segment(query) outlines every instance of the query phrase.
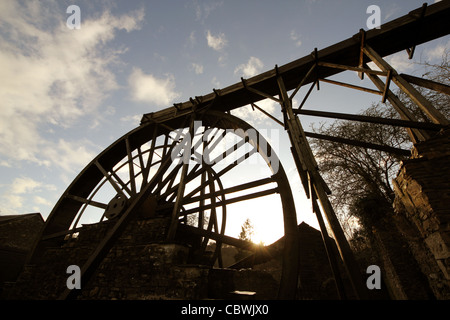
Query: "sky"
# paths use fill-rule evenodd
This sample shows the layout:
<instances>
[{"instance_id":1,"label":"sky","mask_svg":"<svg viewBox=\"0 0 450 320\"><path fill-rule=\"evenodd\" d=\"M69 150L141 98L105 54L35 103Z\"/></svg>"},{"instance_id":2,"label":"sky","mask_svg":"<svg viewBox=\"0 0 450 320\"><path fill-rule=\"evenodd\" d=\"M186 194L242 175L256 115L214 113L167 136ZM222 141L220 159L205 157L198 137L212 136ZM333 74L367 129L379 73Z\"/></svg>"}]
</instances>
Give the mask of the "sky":
<instances>
[{"instance_id":1,"label":"sky","mask_svg":"<svg viewBox=\"0 0 450 320\"><path fill-rule=\"evenodd\" d=\"M242 0L202 1L198 0L176 1L146 1L140 0L118 1L58 1L54 0L32 1L0 0L0 215L40 212L45 220L63 192L80 171L98 154L127 132L137 127L143 114L160 110L187 100L239 82L241 77L247 78L310 54L315 48L322 49L352 36L362 28L367 30L368 6L379 5L383 24L422 6L424 0L304 0L290 1ZM273 142L291 182L291 188L295 198L298 220L317 227L316 221L305 198L289 153L285 134L277 124L246 107L233 113L268 134L267 139ZM362 110L379 98L322 84L320 91L313 94L304 108L354 113ZM450 46L450 40L448 36L418 47L413 60L408 60L404 52L388 57L387 61L399 71L421 76L417 62L439 62L443 51ZM269 218L259 219L254 205L230 223L232 237L237 235L244 220L249 217L255 228L255 241L271 242L282 236L282 222ZM66 10L71 4L80 7L80 28L69 28L67 23L73 13ZM280 118L279 106L270 100L261 102L260 106ZM301 122L306 129L322 120L305 117ZM356 79L355 74L335 79Z\"/></svg>"}]
</instances>

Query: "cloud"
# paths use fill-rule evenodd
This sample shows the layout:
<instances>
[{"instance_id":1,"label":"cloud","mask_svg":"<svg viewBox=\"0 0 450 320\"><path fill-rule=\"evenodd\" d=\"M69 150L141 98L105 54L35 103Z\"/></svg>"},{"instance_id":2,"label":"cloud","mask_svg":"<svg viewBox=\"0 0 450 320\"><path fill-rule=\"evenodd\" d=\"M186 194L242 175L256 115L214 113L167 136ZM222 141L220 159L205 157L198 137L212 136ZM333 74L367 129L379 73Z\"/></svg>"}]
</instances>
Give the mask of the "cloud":
<instances>
[{"instance_id":1,"label":"cloud","mask_svg":"<svg viewBox=\"0 0 450 320\"><path fill-rule=\"evenodd\" d=\"M10 190L11 193L17 195L31 192L42 186L42 183L34 180L32 178L26 177L19 177L21 178L16 178L13 182L11 187Z\"/></svg>"},{"instance_id":2,"label":"cloud","mask_svg":"<svg viewBox=\"0 0 450 320\"><path fill-rule=\"evenodd\" d=\"M67 173L74 173L78 172L80 168L83 168L95 157L99 150L93 151L95 147L91 142L85 139L74 141L67 141L63 139L59 139L57 143L47 147L41 150L41 154L47 159L52 159L52 166L58 167Z\"/></svg>"},{"instance_id":3,"label":"cloud","mask_svg":"<svg viewBox=\"0 0 450 320\"><path fill-rule=\"evenodd\" d=\"M175 99L179 97L178 93L174 91L175 85L175 81L173 76L169 75L162 79L156 77L151 74L145 74L140 68L134 68L128 80L128 83L131 89L132 99L136 101L150 103L154 104L158 107L167 106L173 103Z\"/></svg>"},{"instance_id":4,"label":"cloud","mask_svg":"<svg viewBox=\"0 0 450 320\"><path fill-rule=\"evenodd\" d=\"M39 196L36 196L33 198L35 203L39 205L49 206L50 207L54 205L54 203L53 203L48 200L44 198ZM36 211L38 211L37 209Z\"/></svg>"},{"instance_id":5,"label":"cloud","mask_svg":"<svg viewBox=\"0 0 450 320\"><path fill-rule=\"evenodd\" d=\"M214 37L208 29L206 37L208 45L208 46L217 51L219 51L223 49L227 44L227 40L225 36L225 34L221 33Z\"/></svg>"},{"instance_id":6,"label":"cloud","mask_svg":"<svg viewBox=\"0 0 450 320\"><path fill-rule=\"evenodd\" d=\"M31 194L35 194L41 192L46 192L53 191L57 188L54 185L44 184L29 177L22 176L14 179L10 185L6 186L6 191L0 196L1 202L1 214L17 214L24 213L17 210L24 208L25 206L30 207L31 203L25 202L26 196ZM34 203L42 205L51 206L52 204L47 200L43 197L35 195L34 198Z\"/></svg>"},{"instance_id":7,"label":"cloud","mask_svg":"<svg viewBox=\"0 0 450 320\"><path fill-rule=\"evenodd\" d=\"M212 12L218 8L223 5L223 1L217 2L213 2L203 3L201 4L197 1L195 1L194 4L195 7L196 21L204 22Z\"/></svg>"},{"instance_id":8,"label":"cloud","mask_svg":"<svg viewBox=\"0 0 450 320\"><path fill-rule=\"evenodd\" d=\"M251 77L260 73L264 65L262 61L261 60L257 58L252 56L252 58L251 56L246 64L242 64L237 67L234 72L235 74L240 75L245 78Z\"/></svg>"},{"instance_id":9,"label":"cloud","mask_svg":"<svg viewBox=\"0 0 450 320\"><path fill-rule=\"evenodd\" d=\"M203 72L203 65L198 64L196 63L192 63L191 65L192 71L193 69L196 74L202 74Z\"/></svg>"},{"instance_id":10,"label":"cloud","mask_svg":"<svg viewBox=\"0 0 450 320\"><path fill-rule=\"evenodd\" d=\"M297 34L295 30L292 30L290 34L290 39L295 42L294 43L296 47L300 47L302 43L301 39L300 41L300 36Z\"/></svg>"},{"instance_id":11,"label":"cloud","mask_svg":"<svg viewBox=\"0 0 450 320\"><path fill-rule=\"evenodd\" d=\"M398 72L401 73L414 68L414 63L413 61L408 59L407 54L403 52L399 52L401 53L395 54L386 59L389 64Z\"/></svg>"},{"instance_id":12,"label":"cloud","mask_svg":"<svg viewBox=\"0 0 450 320\"><path fill-rule=\"evenodd\" d=\"M42 165L55 164L55 158L49 158L41 151L61 147L60 141L55 144L42 134L43 126L50 127L70 128L76 121L83 117L95 123L102 114L99 109L105 98L119 87L111 68L119 63L119 57L127 48L111 48L106 45L114 39L118 29L128 32L139 29L145 13L141 10L119 16L115 16L107 11L95 19L83 18L80 30L71 30L66 26L65 16L61 15L59 1L0 1L0 68L2 72L0 79L0 107L2 111L0 118L0 154L6 158L7 164L19 161L28 161Z\"/></svg>"},{"instance_id":13,"label":"cloud","mask_svg":"<svg viewBox=\"0 0 450 320\"><path fill-rule=\"evenodd\" d=\"M444 57L446 53L449 49L447 48L450 48L450 41L446 42L448 43L441 43L432 48L428 48L424 50L425 56L427 58L431 60L436 60L434 59L440 60Z\"/></svg>"}]
</instances>

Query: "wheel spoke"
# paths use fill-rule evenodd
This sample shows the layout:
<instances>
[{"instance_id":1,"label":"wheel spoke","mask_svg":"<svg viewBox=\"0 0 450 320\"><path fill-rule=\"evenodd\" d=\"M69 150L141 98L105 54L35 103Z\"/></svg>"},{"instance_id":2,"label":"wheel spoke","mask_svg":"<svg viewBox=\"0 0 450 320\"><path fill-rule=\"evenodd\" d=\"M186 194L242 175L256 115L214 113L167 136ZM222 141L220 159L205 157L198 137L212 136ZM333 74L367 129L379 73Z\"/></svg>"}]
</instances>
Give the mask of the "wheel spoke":
<instances>
[{"instance_id":1,"label":"wheel spoke","mask_svg":"<svg viewBox=\"0 0 450 320\"><path fill-rule=\"evenodd\" d=\"M127 198L127 197L123 191L123 188L127 187L123 185L122 184L122 189L117 182L113 180L111 176L103 167L98 161L95 161L95 164L100 171L104 176L110 183L117 193Z\"/></svg>"},{"instance_id":2,"label":"wheel spoke","mask_svg":"<svg viewBox=\"0 0 450 320\"><path fill-rule=\"evenodd\" d=\"M65 197L81 202L85 204L94 206L102 209L106 209L107 205L107 204L102 203L81 197L74 195L69 194Z\"/></svg>"},{"instance_id":3,"label":"wheel spoke","mask_svg":"<svg viewBox=\"0 0 450 320\"><path fill-rule=\"evenodd\" d=\"M135 195L137 193L136 190L136 184L134 172L134 163L132 155L130 144L128 136L125 140L127 153L128 158L129 170L130 181L131 187L131 191L132 195Z\"/></svg>"},{"instance_id":4,"label":"wheel spoke","mask_svg":"<svg viewBox=\"0 0 450 320\"><path fill-rule=\"evenodd\" d=\"M280 188L276 187L270 189L253 193L229 199L224 200L215 204L219 205L218 206L222 205L226 205L241 201L248 200L268 195L276 193L278 193ZM191 214L197 212L202 209L205 210L212 208L212 204L209 204L202 207L200 207L189 209L184 212L184 214Z\"/></svg>"},{"instance_id":5,"label":"wheel spoke","mask_svg":"<svg viewBox=\"0 0 450 320\"><path fill-rule=\"evenodd\" d=\"M151 146L149 150L149 154L147 160L147 165L143 167L142 174L142 179L141 186L140 190L142 190L146 184L148 179L149 172L152 165L153 156L155 148L156 140L157 136L158 128L159 127L155 126L152 139Z\"/></svg>"}]
</instances>

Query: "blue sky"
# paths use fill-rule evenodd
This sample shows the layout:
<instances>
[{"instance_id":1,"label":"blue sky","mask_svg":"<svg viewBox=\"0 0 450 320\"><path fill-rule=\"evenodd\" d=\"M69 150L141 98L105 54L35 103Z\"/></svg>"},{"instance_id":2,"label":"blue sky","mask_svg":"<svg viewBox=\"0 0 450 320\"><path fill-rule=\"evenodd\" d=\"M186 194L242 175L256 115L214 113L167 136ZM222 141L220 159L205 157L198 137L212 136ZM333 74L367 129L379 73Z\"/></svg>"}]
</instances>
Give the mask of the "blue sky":
<instances>
[{"instance_id":1,"label":"blue sky","mask_svg":"<svg viewBox=\"0 0 450 320\"><path fill-rule=\"evenodd\" d=\"M65 189L88 162L114 141L138 125L142 114L159 110L200 95L225 87L262 72L310 54L316 48L321 49L352 36L362 28L366 29L367 7L374 4L380 6L382 23L392 20L422 6L423 0L377 1L373 0L225 1L145 1L141 0L121 1L31 1L1 0L0 6L0 215L40 212L45 219ZM356 113L378 98L324 86L319 94L313 94L307 107ZM439 61L441 52L450 46L449 37L418 47L413 61ZM298 181L293 179L291 186L296 196L299 221L304 220L313 225L315 220L302 197L303 192ZM244 108L235 113L260 129L270 130L278 125ZM402 53L387 58L390 63L404 73L419 74L420 70ZM78 5L81 11L81 29L70 30L66 25L68 5ZM280 141L280 158L291 177L296 177L288 152L284 151L286 137L281 134L273 139ZM279 108L269 100L260 104L275 115L279 115ZM308 128L311 122L317 122L321 119L305 119L304 127Z\"/></svg>"}]
</instances>

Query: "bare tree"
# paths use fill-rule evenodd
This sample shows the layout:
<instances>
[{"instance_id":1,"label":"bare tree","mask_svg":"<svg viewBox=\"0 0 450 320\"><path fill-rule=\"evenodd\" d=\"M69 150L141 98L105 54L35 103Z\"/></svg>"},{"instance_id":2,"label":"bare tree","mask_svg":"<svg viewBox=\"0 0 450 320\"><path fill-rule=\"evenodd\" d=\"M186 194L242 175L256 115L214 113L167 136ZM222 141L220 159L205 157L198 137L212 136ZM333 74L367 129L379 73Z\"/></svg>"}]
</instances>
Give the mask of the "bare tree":
<instances>
[{"instance_id":1,"label":"bare tree","mask_svg":"<svg viewBox=\"0 0 450 320\"><path fill-rule=\"evenodd\" d=\"M393 187L391 181L396 177L401 161L404 157L381 151L323 140L313 139L311 144L321 171L332 192L331 201L337 212L347 234L351 235L355 230L354 223L352 227L351 221L358 221L358 225L370 229L373 222L386 212L391 210L394 197ZM317 128L313 127L313 132L339 137L409 150L412 146L405 128L362 122L338 120L330 124L322 124ZM432 65L428 63L421 63L425 70L424 77L437 82L448 84L450 80L449 55L447 50L440 65ZM416 87L444 116L449 117L450 113L450 96L427 89ZM365 115L391 119L399 119L399 115L390 104L375 103L361 114ZM429 121L423 112L402 92L395 92L408 109L421 121Z\"/></svg>"}]
</instances>

